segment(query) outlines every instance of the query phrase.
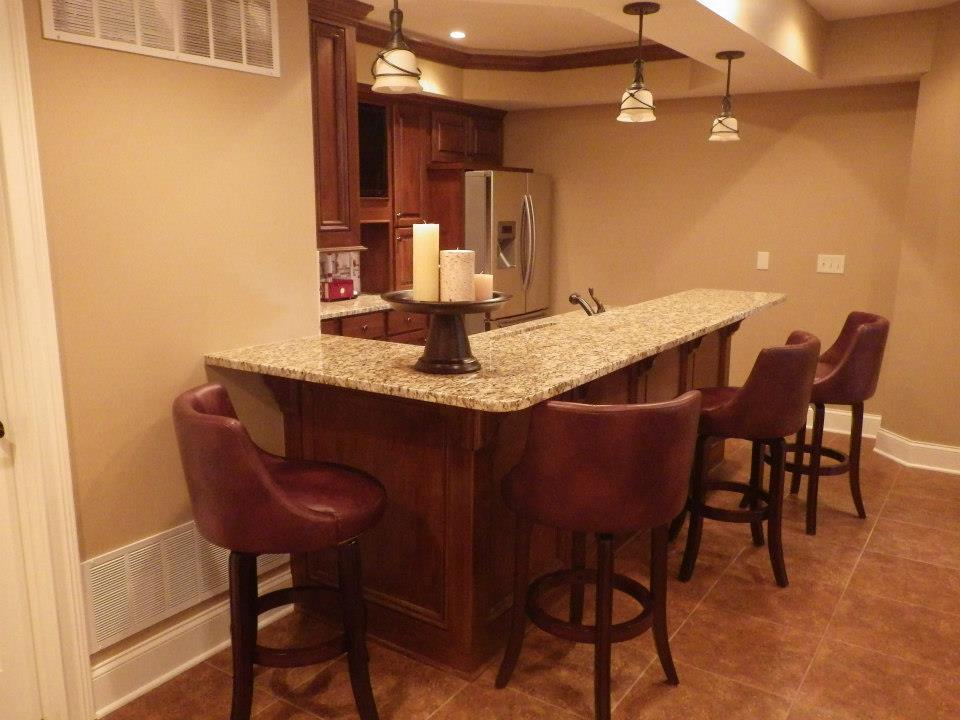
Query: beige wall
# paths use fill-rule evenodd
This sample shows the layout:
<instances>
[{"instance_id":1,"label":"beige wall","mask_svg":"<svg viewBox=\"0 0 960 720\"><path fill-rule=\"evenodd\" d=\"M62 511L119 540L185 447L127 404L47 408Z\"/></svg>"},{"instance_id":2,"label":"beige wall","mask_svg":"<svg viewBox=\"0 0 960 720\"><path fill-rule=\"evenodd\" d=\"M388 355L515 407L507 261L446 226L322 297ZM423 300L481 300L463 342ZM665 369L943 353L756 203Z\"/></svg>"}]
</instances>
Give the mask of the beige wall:
<instances>
[{"instance_id":1,"label":"beige wall","mask_svg":"<svg viewBox=\"0 0 960 720\"><path fill-rule=\"evenodd\" d=\"M203 352L316 332L316 264L308 36L305 0L280 2L281 78L274 78L45 40L41 36L38 1L26 0L30 52L83 556L88 558L188 520L190 513L170 418L170 403L177 393L204 380ZM235 389L248 418L264 417L262 441L277 448L279 422L261 386Z\"/></svg>"},{"instance_id":2,"label":"beige wall","mask_svg":"<svg viewBox=\"0 0 960 720\"><path fill-rule=\"evenodd\" d=\"M912 439L960 446L960 254L960 3L943 12L931 71L921 81L901 255L899 265L898 290L888 357L888 383L896 388L900 402L893 404L884 419L885 428Z\"/></svg>"},{"instance_id":3,"label":"beige wall","mask_svg":"<svg viewBox=\"0 0 960 720\"><path fill-rule=\"evenodd\" d=\"M907 176L916 103L916 84L735 97L734 106L741 123L743 140L736 144L708 143L707 135L719 98L660 101L655 124L635 125L617 123L615 105L509 114L506 121L506 162L553 175L555 186L554 308L570 309L565 296L592 285L608 304L625 304L696 286L782 291L790 295L787 303L745 323L734 342L733 377L742 380L762 345L780 343L793 328L806 328L828 342L836 335L847 312L857 307L891 315L900 253L898 228ZM815 274L817 253L846 254L847 272L843 276ZM754 270L757 250L771 252L770 271Z\"/></svg>"}]
</instances>

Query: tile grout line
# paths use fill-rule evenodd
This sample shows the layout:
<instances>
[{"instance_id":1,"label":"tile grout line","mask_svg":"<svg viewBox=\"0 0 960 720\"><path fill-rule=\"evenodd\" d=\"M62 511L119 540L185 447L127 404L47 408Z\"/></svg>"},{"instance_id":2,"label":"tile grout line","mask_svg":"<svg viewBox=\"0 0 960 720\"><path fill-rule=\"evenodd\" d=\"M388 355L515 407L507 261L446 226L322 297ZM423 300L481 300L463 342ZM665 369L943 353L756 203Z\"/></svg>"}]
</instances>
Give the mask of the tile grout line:
<instances>
[{"instance_id":1,"label":"tile grout line","mask_svg":"<svg viewBox=\"0 0 960 720\"><path fill-rule=\"evenodd\" d=\"M443 708L451 702L467 688L473 683L467 680L463 686L456 691L439 705L435 710L426 716L425 720L435 717Z\"/></svg>"},{"instance_id":2,"label":"tile grout line","mask_svg":"<svg viewBox=\"0 0 960 720\"><path fill-rule=\"evenodd\" d=\"M858 554L857 559L836 603L830 618L825 625L817 645L791 701L786 717L789 718L801 696L801 691L809 675L836 615L870 541L900 475L899 469L885 496L880 508L877 512L877 522L873 524Z\"/></svg>"},{"instance_id":3,"label":"tile grout line","mask_svg":"<svg viewBox=\"0 0 960 720\"><path fill-rule=\"evenodd\" d=\"M745 548L741 548L730 560L724 567L715 580L695 604L691 610L683 620L669 636L668 640L673 640L687 622L699 608L709 594L717 585L729 569L740 557L745 552ZM611 705L611 713L613 713L621 703L625 700L638 684L648 669L659 659L655 652L654 655L631 685L626 691L621 699Z\"/></svg>"}]
</instances>

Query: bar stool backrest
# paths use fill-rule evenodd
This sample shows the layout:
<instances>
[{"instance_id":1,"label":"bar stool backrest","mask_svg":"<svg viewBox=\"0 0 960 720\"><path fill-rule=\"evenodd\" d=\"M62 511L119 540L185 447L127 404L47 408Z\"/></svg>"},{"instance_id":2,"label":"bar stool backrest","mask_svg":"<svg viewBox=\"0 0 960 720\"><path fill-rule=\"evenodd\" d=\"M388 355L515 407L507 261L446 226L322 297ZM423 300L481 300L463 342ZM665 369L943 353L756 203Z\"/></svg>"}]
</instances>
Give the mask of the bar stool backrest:
<instances>
[{"instance_id":1,"label":"bar stool backrest","mask_svg":"<svg viewBox=\"0 0 960 720\"><path fill-rule=\"evenodd\" d=\"M716 428L731 427L730 433L721 432L717 434L754 440L775 439L796 433L805 423L821 344L814 335L804 331L793 331L783 346L770 347L761 350L745 383L726 405L711 413L711 425Z\"/></svg>"},{"instance_id":2,"label":"bar stool backrest","mask_svg":"<svg viewBox=\"0 0 960 720\"><path fill-rule=\"evenodd\" d=\"M693 391L668 402L643 405L593 405L556 401L541 404L533 410L525 453L512 474L512 503L517 511L554 527L592 533L618 533L650 529L670 522L683 507L687 493L701 401L700 392Z\"/></svg>"},{"instance_id":3,"label":"bar stool backrest","mask_svg":"<svg viewBox=\"0 0 960 720\"><path fill-rule=\"evenodd\" d=\"M270 545L270 530L290 524L290 514L298 511L281 497L260 456L260 452L239 420L226 390L220 384L207 384L192 389L177 397L173 405L173 418L182 462L196 523L201 534L216 545L238 551L256 552L265 545Z\"/></svg>"},{"instance_id":4,"label":"bar stool backrest","mask_svg":"<svg viewBox=\"0 0 960 720\"><path fill-rule=\"evenodd\" d=\"M854 311L849 314L836 341L820 358L821 366L814 391L814 400L827 403L852 404L863 402L873 396L877 386L890 323L886 318L872 313Z\"/></svg>"}]
</instances>

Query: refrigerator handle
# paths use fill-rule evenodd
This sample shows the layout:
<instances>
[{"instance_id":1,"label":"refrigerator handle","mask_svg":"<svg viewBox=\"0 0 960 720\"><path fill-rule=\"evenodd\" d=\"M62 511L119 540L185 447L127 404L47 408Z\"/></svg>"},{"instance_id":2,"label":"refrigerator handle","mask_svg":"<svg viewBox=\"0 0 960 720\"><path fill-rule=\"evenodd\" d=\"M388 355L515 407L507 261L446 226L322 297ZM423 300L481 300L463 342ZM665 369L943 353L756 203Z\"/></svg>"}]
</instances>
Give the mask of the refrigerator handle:
<instances>
[{"instance_id":1,"label":"refrigerator handle","mask_svg":"<svg viewBox=\"0 0 960 720\"><path fill-rule=\"evenodd\" d=\"M530 242L529 227L529 212L526 195L522 197L521 210L520 233L520 242L521 270L523 286L526 289L529 283L531 259L529 253Z\"/></svg>"},{"instance_id":2,"label":"refrigerator handle","mask_svg":"<svg viewBox=\"0 0 960 720\"><path fill-rule=\"evenodd\" d=\"M529 255L527 289L532 282L536 269L537 233L537 229L536 216L533 196L528 194L526 197L528 206L529 232L529 242L530 246Z\"/></svg>"}]
</instances>

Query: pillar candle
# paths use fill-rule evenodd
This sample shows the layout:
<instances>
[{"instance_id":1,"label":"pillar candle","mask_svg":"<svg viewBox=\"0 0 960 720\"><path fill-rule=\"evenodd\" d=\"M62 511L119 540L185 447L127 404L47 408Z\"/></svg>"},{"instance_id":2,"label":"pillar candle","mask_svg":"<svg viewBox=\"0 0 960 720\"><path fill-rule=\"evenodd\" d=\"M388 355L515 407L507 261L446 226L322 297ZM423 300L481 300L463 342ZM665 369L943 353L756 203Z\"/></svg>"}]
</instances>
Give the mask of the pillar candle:
<instances>
[{"instance_id":1,"label":"pillar candle","mask_svg":"<svg viewBox=\"0 0 960 720\"><path fill-rule=\"evenodd\" d=\"M440 252L440 300L447 302L473 301L475 296L474 283L475 253L471 250L445 250Z\"/></svg>"},{"instance_id":2,"label":"pillar candle","mask_svg":"<svg viewBox=\"0 0 960 720\"><path fill-rule=\"evenodd\" d=\"M439 224L413 224L413 296L414 300L436 302L439 298Z\"/></svg>"},{"instance_id":3,"label":"pillar candle","mask_svg":"<svg viewBox=\"0 0 960 720\"><path fill-rule=\"evenodd\" d=\"M478 273L474 277L475 300L479 301L484 300L490 300L493 296L493 274Z\"/></svg>"}]
</instances>

